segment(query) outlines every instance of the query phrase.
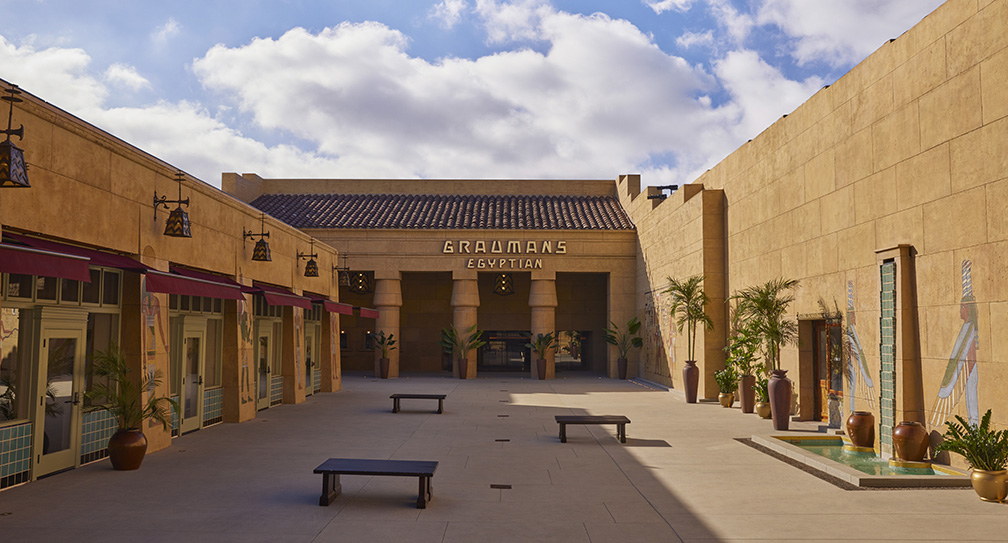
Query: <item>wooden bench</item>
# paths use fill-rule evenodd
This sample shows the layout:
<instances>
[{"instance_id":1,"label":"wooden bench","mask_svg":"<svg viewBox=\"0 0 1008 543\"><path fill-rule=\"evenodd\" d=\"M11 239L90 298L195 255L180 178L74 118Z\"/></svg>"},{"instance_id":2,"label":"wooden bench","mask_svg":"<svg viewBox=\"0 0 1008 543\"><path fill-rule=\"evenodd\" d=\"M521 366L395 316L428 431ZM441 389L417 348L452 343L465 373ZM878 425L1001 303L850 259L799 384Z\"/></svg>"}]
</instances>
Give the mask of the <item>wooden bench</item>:
<instances>
[{"instance_id":1,"label":"wooden bench","mask_svg":"<svg viewBox=\"0 0 1008 543\"><path fill-rule=\"evenodd\" d=\"M617 428L617 437L621 443L626 443L626 425L631 422L626 416L610 415L555 415L556 423L559 423L559 438L562 443L566 443L566 424L616 424Z\"/></svg>"},{"instance_id":2,"label":"wooden bench","mask_svg":"<svg viewBox=\"0 0 1008 543\"><path fill-rule=\"evenodd\" d=\"M320 506L329 506L341 492L340 475L400 476L407 477L414 476L419 477L419 489L417 503L417 508L424 509L432 497L432 487L431 480L438 465L437 461L388 460L372 459L352 459L330 458L314 470L314 473L323 475L322 493L319 502Z\"/></svg>"},{"instance_id":3,"label":"wooden bench","mask_svg":"<svg viewBox=\"0 0 1008 543\"><path fill-rule=\"evenodd\" d=\"M438 407L437 414L443 414L443 402L446 397L446 394L393 394L389 397L393 400L393 407L392 412L396 413L400 411L400 399L438 399Z\"/></svg>"}]
</instances>

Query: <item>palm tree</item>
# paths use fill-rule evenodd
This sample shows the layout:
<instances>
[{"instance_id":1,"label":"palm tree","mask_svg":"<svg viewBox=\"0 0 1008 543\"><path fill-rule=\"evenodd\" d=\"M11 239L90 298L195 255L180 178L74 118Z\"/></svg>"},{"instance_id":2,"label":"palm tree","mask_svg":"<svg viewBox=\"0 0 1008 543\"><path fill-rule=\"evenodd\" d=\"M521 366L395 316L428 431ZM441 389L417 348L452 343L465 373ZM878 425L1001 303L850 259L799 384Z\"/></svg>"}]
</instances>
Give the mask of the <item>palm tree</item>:
<instances>
[{"instance_id":1,"label":"palm tree","mask_svg":"<svg viewBox=\"0 0 1008 543\"><path fill-rule=\"evenodd\" d=\"M684 325L688 328L687 340L688 360L695 361L696 333L697 324L702 324L705 330L713 329L713 322L703 308L710 301L703 288L704 275L695 275L683 280L668 277L670 285L665 292L673 295L672 312L677 318L676 323L678 332L682 332Z\"/></svg>"},{"instance_id":2,"label":"palm tree","mask_svg":"<svg viewBox=\"0 0 1008 543\"><path fill-rule=\"evenodd\" d=\"M798 335L797 322L786 319L787 308L794 300L794 290L798 284L797 280L777 278L760 285L752 286L744 289L734 296L737 301L737 310L744 321L752 325L764 339L764 355L768 370L778 370L780 366L780 351L783 346L796 342Z\"/></svg>"}]
</instances>

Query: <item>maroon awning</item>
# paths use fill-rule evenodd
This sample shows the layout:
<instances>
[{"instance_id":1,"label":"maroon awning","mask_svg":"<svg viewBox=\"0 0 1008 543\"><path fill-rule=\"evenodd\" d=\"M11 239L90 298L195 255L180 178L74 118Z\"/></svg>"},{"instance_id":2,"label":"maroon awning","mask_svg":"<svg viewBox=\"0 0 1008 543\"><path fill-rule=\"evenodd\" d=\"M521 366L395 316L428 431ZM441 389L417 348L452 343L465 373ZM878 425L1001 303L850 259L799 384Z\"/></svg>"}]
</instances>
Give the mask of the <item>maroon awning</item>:
<instances>
[{"instance_id":1,"label":"maroon awning","mask_svg":"<svg viewBox=\"0 0 1008 543\"><path fill-rule=\"evenodd\" d=\"M91 265L107 267L140 272L147 271L149 267L127 256L99 251L82 247L11 233L4 232L3 236L40 250L88 258Z\"/></svg>"},{"instance_id":2,"label":"maroon awning","mask_svg":"<svg viewBox=\"0 0 1008 543\"><path fill-rule=\"evenodd\" d=\"M312 295L311 298L312 302L322 304L327 312L347 315L353 315L353 305L332 301L317 295Z\"/></svg>"},{"instance_id":3,"label":"maroon awning","mask_svg":"<svg viewBox=\"0 0 1008 543\"><path fill-rule=\"evenodd\" d=\"M241 284L229 277L192 269L180 266L173 265L169 267L173 273L187 277L209 281L239 288L243 288Z\"/></svg>"},{"instance_id":4,"label":"maroon awning","mask_svg":"<svg viewBox=\"0 0 1008 543\"><path fill-rule=\"evenodd\" d=\"M148 269L146 273L146 291L153 292L226 299L243 300L244 296L239 287L202 279L187 277L172 273L166 273Z\"/></svg>"},{"instance_id":5,"label":"maroon awning","mask_svg":"<svg viewBox=\"0 0 1008 543\"><path fill-rule=\"evenodd\" d=\"M288 306L299 307L311 310L311 299L295 294L288 290L278 287L257 282L253 283L254 288L253 292L261 293L270 305L279 306Z\"/></svg>"},{"instance_id":6,"label":"maroon awning","mask_svg":"<svg viewBox=\"0 0 1008 543\"><path fill-rule=\"evenodd\" d=\"M90 282L89 258L6 244L0 244L0 272L29 275L36 275Z\"/></svg>"},{"instance_id":7,"label":"maroon awning","mask_svg":"<svg viewBox=\"0 0 1008 543\"><path fill-rule=\"evenodd\" d=\"M379 311L371 308L358 307L360 316L364 318L368 318L377 319L379 315Z\"/></svg>"}]
</instances>

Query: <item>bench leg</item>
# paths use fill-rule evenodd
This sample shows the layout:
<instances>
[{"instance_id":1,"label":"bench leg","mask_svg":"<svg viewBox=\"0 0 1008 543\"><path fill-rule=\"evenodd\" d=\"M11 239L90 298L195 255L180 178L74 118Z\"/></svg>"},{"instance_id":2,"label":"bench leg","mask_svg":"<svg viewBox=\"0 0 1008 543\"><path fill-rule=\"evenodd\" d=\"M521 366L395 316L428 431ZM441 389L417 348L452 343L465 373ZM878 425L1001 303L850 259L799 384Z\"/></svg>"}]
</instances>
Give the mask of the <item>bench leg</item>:
<instances>
[{"instance_id":1,"label":"bench leg","mask_svg":"<svg viewBox=\"0 0 1008 543\"><path fill-rule=\"evenodd\" d=\"M417 506L418 509L425 509L427 504L432 498L432 485L430 477L420 476L419 479L419 484Z\"/></svg>"},{"instance_id":2,"label":"bench leg","mask_svg":"<svg viewBox=\"0 0 1008 543\"><path fill-rule=\"evenodd\" d=\"M319 506L327 506L331 504L341 492L340 478L339 474L329 473L323 473L322 493L319 502Z\"/></svg>"},{"instance_id":3,"label":"bench leg","mask_svg":"<svg viewBox=\"0 0 1008 543\"><path fill-rule=\"evenodd\" d=\"M439 405L437 413L440 414L444 413L443 412L443 399L438 399Z\"/></svg>"},{"instance_id":4,"label":"bench leg","mask_svg":"<svg viewBox=\"0 0 1008 543\"><path fill-rule=\"evenodd\" d=\"M393 401L394 401L392 413L398 413L400 410L400 399L398 398L394 398Z\"/></svg>"},{"instance_id":5,"label":"bench leg","mask_svg":"<svg viewBox=\"0 0 1008 543\"><path fill-rule=\"evenodd\" d=\"M567 439L566 438L566 423L559 423L559 436L561 443L566 443Z\"/></svg>"},{"instance_id":6,"label":"bench leg","mask_svg":"<svg viewBox=\"0 0 1008 543\"><path fill-rule=\"evenodd\" d=\"M624 424L618 424L618 436L621 443L626 443L626 425Z\"/></svg>"}]
</instances>

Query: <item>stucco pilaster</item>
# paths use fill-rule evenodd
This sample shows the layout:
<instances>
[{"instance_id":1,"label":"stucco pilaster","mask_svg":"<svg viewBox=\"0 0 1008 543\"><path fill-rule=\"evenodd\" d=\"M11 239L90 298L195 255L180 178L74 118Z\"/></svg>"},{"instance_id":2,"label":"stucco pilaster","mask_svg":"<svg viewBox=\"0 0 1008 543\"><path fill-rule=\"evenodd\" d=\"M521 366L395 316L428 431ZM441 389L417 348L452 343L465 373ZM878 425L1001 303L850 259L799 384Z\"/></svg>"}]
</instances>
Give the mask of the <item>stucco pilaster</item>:
<instances>
[{"instance_id":1,"label":"stucco pilaster","mask_svg":"<svg viewBox=\"0 0 1008 543\"><path fill-rule=\"evenodd\" d=\"M529 303L531 314L531 332L533 340L540 334L555 333L555 316L557 301L555 278L539 278L533 275L529 297ZM548 351L546 359L546 379L552 379L555 375L555 351ZM538 378L537 360L533 360L531 366L531 378ZM533 354L533 359L538 355Z\"/></svg>"},{"instance_id":2,"label":"stucco pilaster","mask_svg":"<svg viewBox=\"0 0 1008 543\"><path fill-rule=\"evenodd\" d=\"M376 279L375 285L374 304L379 313L376 323L376 332L384 332L386 336L394 335L397 342L397 347L401 345L400 328L400 309L402 305L401 283L399 278ZM399 360L400 350L397 348L389 352L389 378L399 377ZM382 352L376 346L374 360L374 370L376 376L380 376L379 360Z\"/></svg>"},{"instance_id":3,"label":"stucco pilaster","mask_svg":"<svg viewBox=\"0 0 1008 543\"><path fill-rule=\"evenodd\" d=\"M471 278L454 278L451 301L453 312L453 324L458 333L464 333L472 327L477 324L477 311L480 304L478 282L474 273ZM476 378L476 350L471 350L465 353L453 353L453 373L454 377L459 377L459 361L464 358L467 364L467 378Z\"/></svg>"}]
</instances>

